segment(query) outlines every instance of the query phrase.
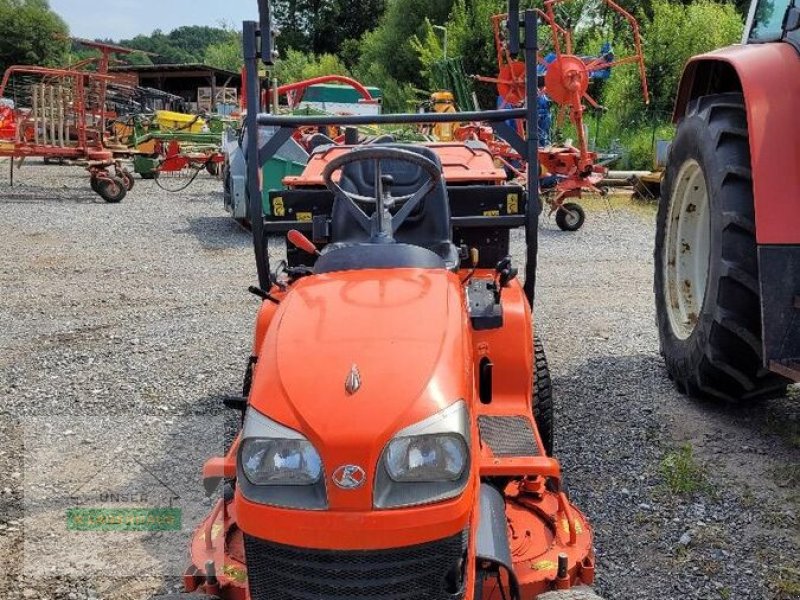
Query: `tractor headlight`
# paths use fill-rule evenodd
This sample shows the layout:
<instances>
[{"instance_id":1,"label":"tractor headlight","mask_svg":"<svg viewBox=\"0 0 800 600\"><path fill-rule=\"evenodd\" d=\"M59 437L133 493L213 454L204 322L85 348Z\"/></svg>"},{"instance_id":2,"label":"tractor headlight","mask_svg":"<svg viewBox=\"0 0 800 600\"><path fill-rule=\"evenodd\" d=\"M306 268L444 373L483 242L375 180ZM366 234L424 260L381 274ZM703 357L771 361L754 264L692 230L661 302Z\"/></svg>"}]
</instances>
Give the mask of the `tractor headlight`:
<instances>
[{"instance_id":1,"label":"tractor headlight","mask_svg":"<svg viewBox=\"0 0 800 600\"><path fill-rule=\"evenodd\" d=\"M321 458L310 442L302 440L250 438L244 441L242 448L242 463L243 471L248 480L255 485L312 485L318 481L322 472Z\"/></svg>"},{"instance_id":2,"label":"tractor headlight","mask_svg":"<svg viewBox=\"0 0 800 600\"><path fill-rule=\"evenodd\" d=\"M256 502L291 508L310 509L323 509L327 507L327 498L324 481L322 459L312 443L301 434L274 421L251 408L246 413L239 452L238 467L240 471L239 484L245 497Z\"/></svg>"},{"instance_id":3,"label":"tractor headlight","mask_svg":"<svg viewBox=\"0 0 800 600\"><path fill-rule=\"evenodd\" d=\"M389 475L394 481L401 482L455 481L462 475L468 461L468 450L465 439L459 434L450 433L446 434L436 434L397 438L390 442L385 453L385 464Z\"/></svg>"},{"instance_id":4,"label":"tractor headlight","mask_svg":"<svg viewBox=\"0 0 800 600\"><path fill-rule=\"evenodd\" d=\"M386 446L376 473L374 495L374 503L377 508L392 508L436 502L457 496L463 491L469 477L469 415L464 401L458 401L446 409L419 423L401 430Z\"/></svg>"}]
</instances>

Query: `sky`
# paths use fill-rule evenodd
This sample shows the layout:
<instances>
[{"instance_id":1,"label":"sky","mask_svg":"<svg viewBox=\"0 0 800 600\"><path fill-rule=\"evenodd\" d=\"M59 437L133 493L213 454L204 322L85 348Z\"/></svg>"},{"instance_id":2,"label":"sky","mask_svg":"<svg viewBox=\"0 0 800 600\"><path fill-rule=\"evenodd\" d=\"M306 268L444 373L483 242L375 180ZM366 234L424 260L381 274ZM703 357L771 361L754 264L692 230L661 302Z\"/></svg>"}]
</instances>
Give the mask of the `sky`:
<instances>
[{"instance_id":1,"label":"sky","mask_svg":"<svg viewBox=\"0 0 800 600\"><path fill-rule=\"evenodd\" d=\"M167 32L183 25L205 25L218 26L222 21L239 29L243 20L258 20L257 0L50 0L51 8L67 22L72 36L87 38L110 38L116 40L132 38L138 34L148 34L157 29Z\"/></svg>"}]
</instances>

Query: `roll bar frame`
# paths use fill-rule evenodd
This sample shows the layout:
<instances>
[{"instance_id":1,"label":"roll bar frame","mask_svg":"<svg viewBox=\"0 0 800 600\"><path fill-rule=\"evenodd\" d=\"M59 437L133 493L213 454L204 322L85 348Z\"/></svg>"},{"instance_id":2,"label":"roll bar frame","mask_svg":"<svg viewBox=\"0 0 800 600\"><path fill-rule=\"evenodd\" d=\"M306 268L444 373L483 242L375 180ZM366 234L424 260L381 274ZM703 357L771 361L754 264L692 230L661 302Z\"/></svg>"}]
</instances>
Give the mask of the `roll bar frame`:
<instances>
[{"instance_id":1,"label":"roll bar frame","mask_svg":"<svg viewBox=\"0 0 800 600\"><path fill-rule=\"evenodd\" d=\"M538 249L538 223L540 214L538 149L539 141L537 110L537 40L538 16L534 10L525 10L521 20L518 0L509 0L509 38L515 50L522 46L526 67L526 103L525 108L454 113L422 113L339 116L284 116L259 113L261 84L258 73L259 58L267 67L273 65L275 57L274 43L275 33L272 23L269 0L259 0L260 22L244 21L243 26L243 42L248 112L245 117L248 209L252 229L259 284L262 289L269 290L271 283L263 214L260 169L290 138L297 128L333 125L346 127L362 125L451 123L476 121L489 123L497 135L511 145L527 162L527 197L525 222L526 259L524 291L532 307L535 295ZM264 146L260 149L258 131L261 126L277 127L276 132ZM515 119L524 119L527 123L525 139L506 122Z\"/></svg>"}]
</instances>

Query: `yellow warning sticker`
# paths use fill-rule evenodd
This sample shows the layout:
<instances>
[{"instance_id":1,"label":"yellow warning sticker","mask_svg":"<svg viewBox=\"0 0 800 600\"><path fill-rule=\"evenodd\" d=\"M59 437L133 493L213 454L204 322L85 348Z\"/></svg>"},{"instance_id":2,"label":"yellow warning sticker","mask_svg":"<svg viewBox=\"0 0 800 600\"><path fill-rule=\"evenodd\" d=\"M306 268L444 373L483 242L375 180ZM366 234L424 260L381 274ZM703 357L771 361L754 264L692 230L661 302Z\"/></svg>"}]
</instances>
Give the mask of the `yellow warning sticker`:
<instances>
[{"instance_id":1,"label":"yellow warning sticker","mask_svg":"<svg viewBox=\"0 0 800 600\"><path fill-rule=\"evenodd\" d=\"M498 210L489 210L483 212L483 215L489 217L493 217L500 216L500 211Z\"/></svg>"},{"instance_id":2,"label":"yellow warning sticker","mask_svg":"<svg viewBox=\"0 0 800 600\"><path fill-rule=\"evenodd\" d=\"M311 221L314 215L310 212L297 212L296 214L298 222L299 221Z\"/></svg>"},{"instance_id":3,"label":"yellow warning sticker","mask_svg":"<svg viewBox=\"0 0 800 600\"><path fill-rule=\"evenodd\" d=\"M273 199L273 215L276 216L281 217L285 216L285 208L284 201L282 197L278 196Z\"/></svg>"},{"instance_id":4,"label":"yellow warning sticker","mask_svg":"<svg viewBox=\"0 0 800 600\"><path fill-rule=\"evenodd\" d=\"M554 570L558 567L555 562L548 560L542 560L531 564L531 569L538 571L550 570Z\"/></svg>"},{"instance_id":5,"label":"yellow warning sticker","mask_svg":"<svg viewBox=\"0 0 800 600\"><path fill-rule=\"evenodd\" d=\"M507 195L507 214L517 214L519 211L519 195L516 193L511 193Z\"/></svg>"},{"instance_id":6,"label":"yellow warning sticker","mask_svg":"<svg viewBox=\"0 0 800 600\"><path fill-rule=\"evenodd\" d=\"M236 582L242 583L246 581L247 577L246 571L245 571L232 565L227 564L223 566L222 570L225 575L232 580Z\"/></svg>"}]
</instances>

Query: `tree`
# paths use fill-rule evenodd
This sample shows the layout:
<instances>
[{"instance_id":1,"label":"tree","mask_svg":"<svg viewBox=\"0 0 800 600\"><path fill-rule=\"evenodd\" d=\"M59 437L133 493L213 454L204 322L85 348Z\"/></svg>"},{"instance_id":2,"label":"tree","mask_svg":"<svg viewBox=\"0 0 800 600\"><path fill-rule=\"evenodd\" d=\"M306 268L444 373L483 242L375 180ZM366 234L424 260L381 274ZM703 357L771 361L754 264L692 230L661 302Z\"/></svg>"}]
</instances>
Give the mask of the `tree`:
<instances>
[{"instance_id":1,"label":"tree","mask_svg":"<svg viewBox=\"0 0 800 600\"><path fill-rule=\"evenodd\" d=\"M68 28L62 19L50 9L48 0L0 0L0 70L5 71L10 65L19 64L50 66L59 66L65 63L70 44Z\"/></svg>"},{"instance_id":2,"label":"tree","mask_svg":"<svg viewBox=\"0 0 800 600\"><path fill-rule=\"evenodd\" d=\"M292 49L319 54L339 52L343 43L347 40L360 39L364 33L376 27L384 10L385 0L279 0L273 3L274 19L281 32L279 43L283 52Z\"/></svg>"},{"instance_id":3,"label":"tree","mask_svg":"<svg viewBox=\"0 0 800 600\"><path fill-rule=\"evenodd\" d=\"M219 68L235 72L239 72L243 65L243 56L241 36L236 32L230 32L227 40L215 43L211 45L205 50L204 63Z\"/></svg>"}]
</instances>

